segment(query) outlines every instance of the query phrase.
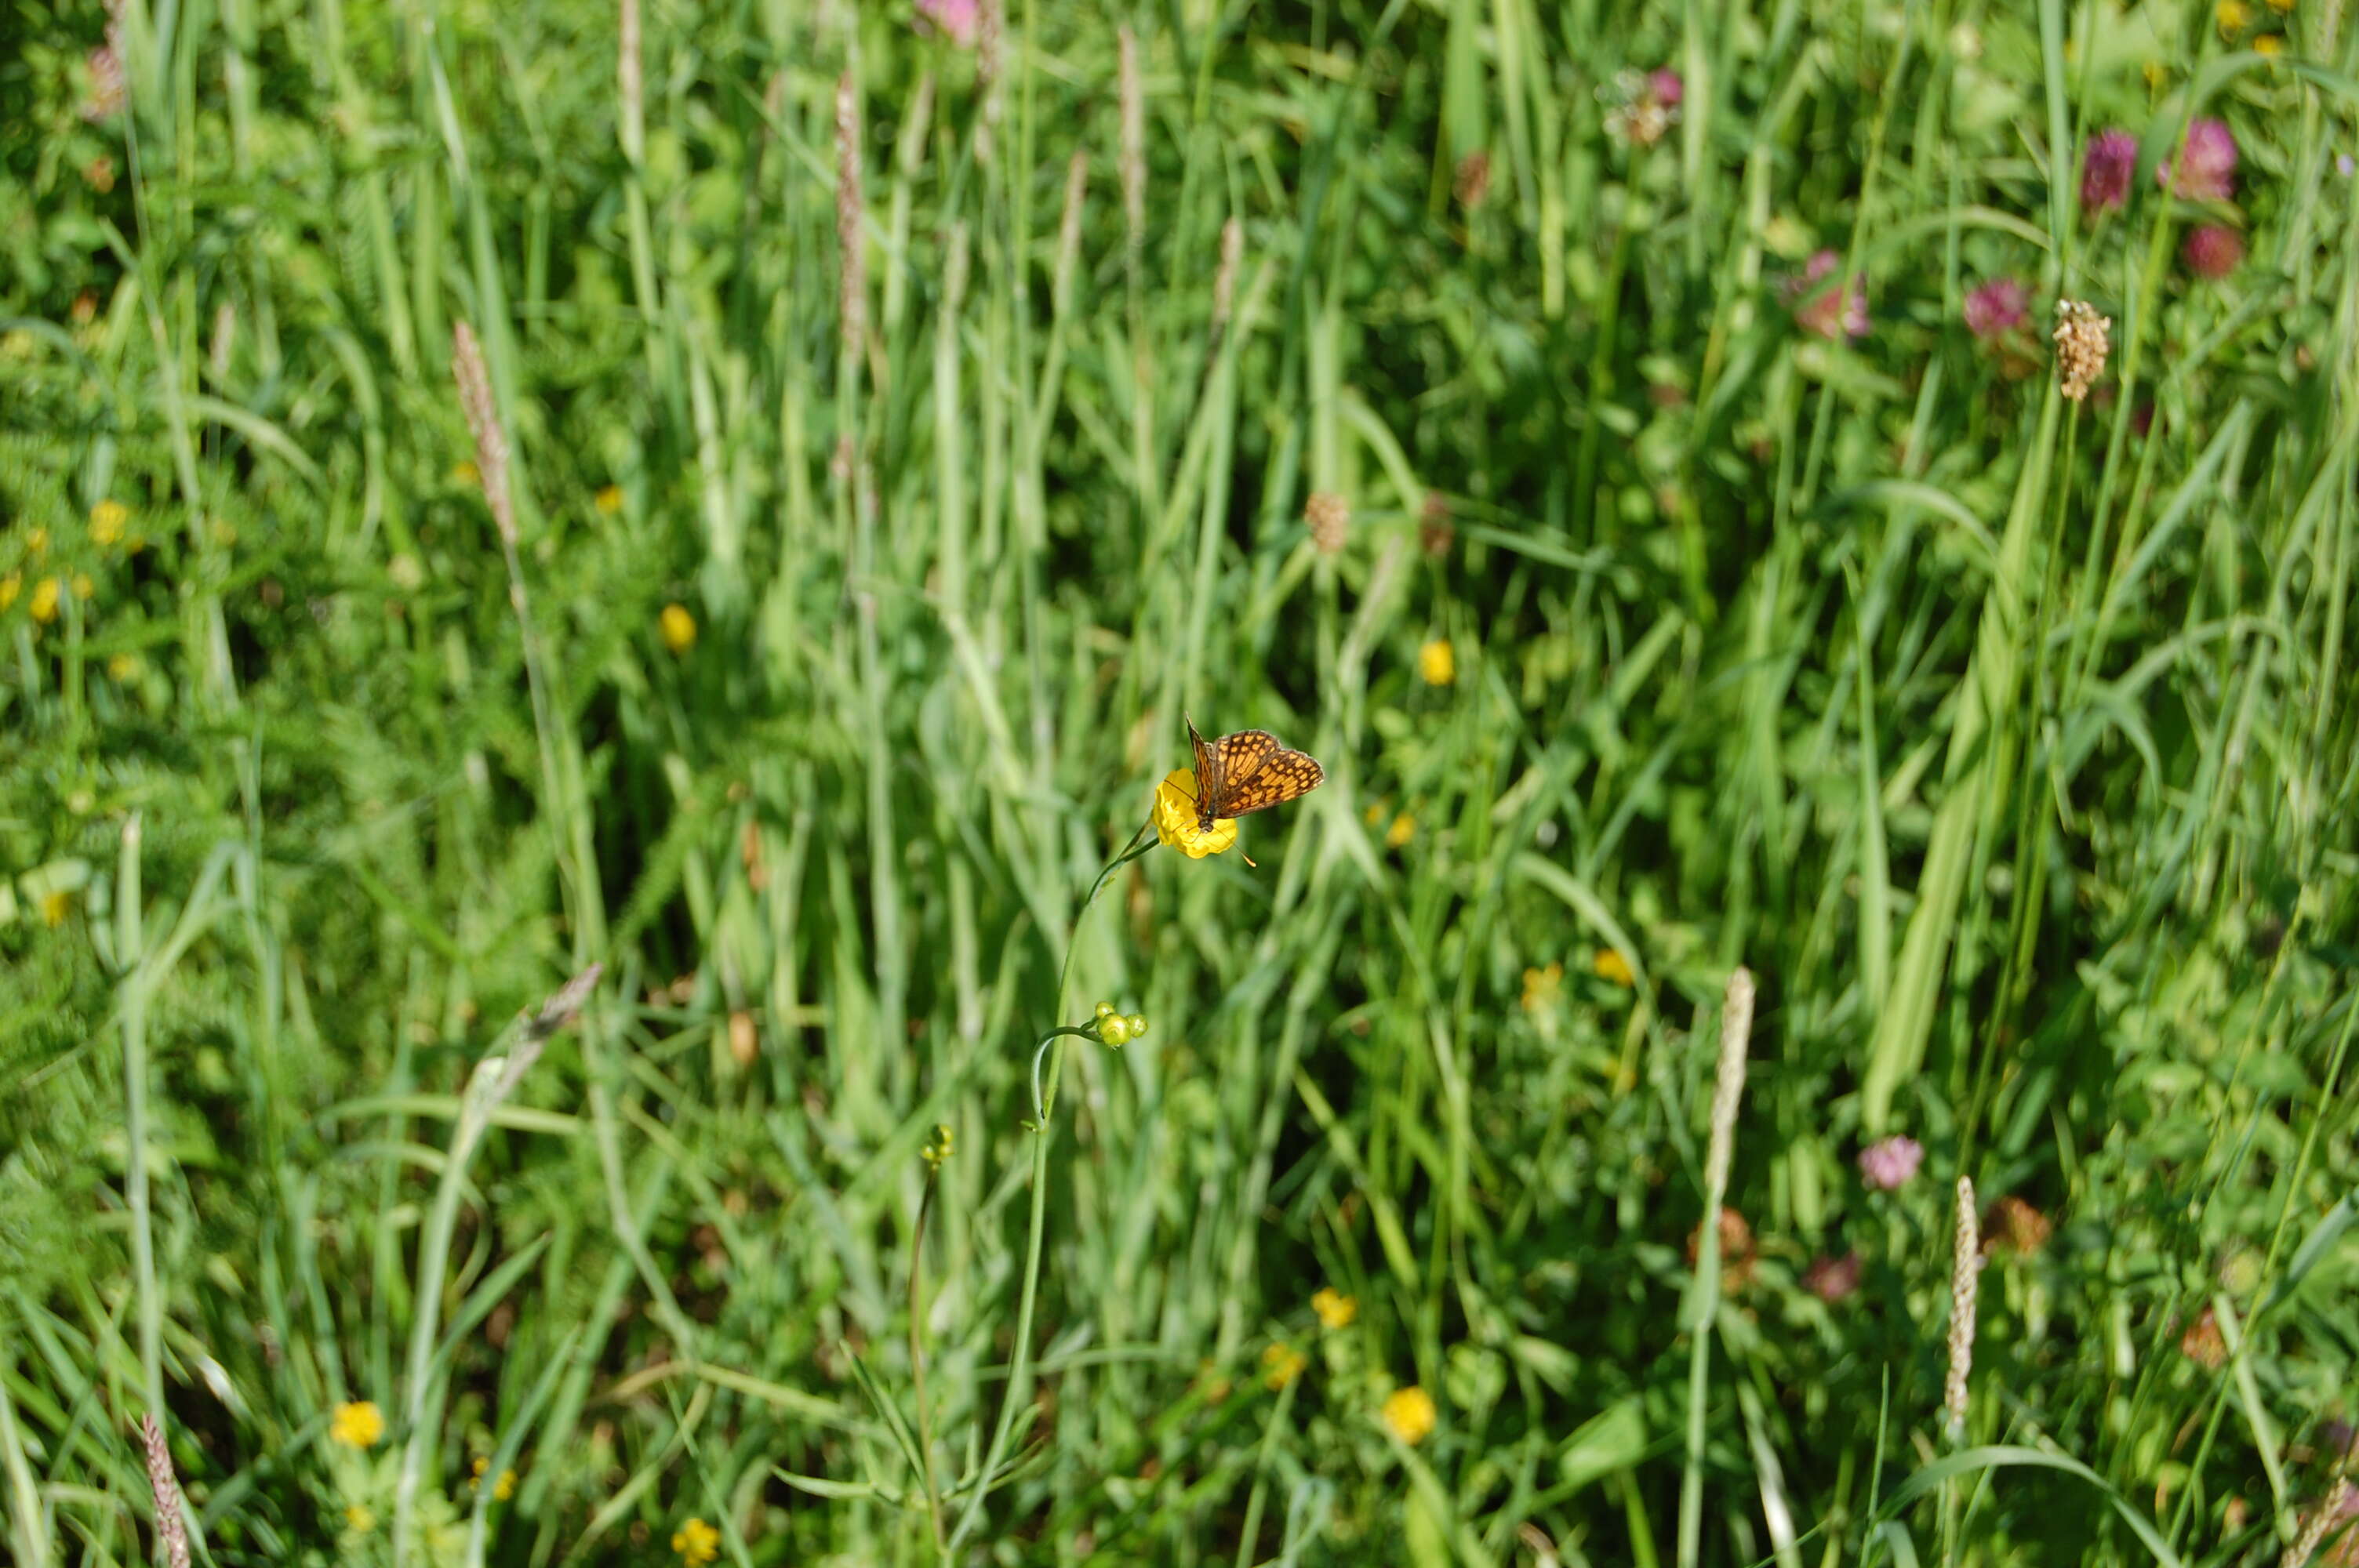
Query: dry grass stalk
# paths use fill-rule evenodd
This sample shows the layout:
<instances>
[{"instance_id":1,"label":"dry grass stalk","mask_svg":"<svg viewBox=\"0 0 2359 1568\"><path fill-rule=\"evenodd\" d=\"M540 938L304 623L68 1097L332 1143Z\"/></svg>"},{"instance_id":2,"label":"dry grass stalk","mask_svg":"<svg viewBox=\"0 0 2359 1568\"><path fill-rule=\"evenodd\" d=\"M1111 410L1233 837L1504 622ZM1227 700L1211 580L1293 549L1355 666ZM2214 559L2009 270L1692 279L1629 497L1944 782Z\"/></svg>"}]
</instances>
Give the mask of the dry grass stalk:
<instances>
[{"instance_id":1,"label":"dry grass stalk","mask_svg":"<svg viewBox=\"0 0 2359 1568\"><path fill-rule=\"evenodd\" d=\"M454 324L453 373L461 395L462 408L475 443L479 479L506 546L513 553L518 535L509 486L509 446L498 415L481 346L472 328L462 319Z\"/></svg>"},{"instance_id":2,"label":"dry grass stalk","mask_svg":"<svg viewBox=\"0 0 2359 1568\"><path fill-rule=\"evenodd\" d=\"M1947 1427L1953 1439L1962 1436L1968 1403L1968 1386L1976 1327L1978 1277L1981 1257L1979 1227L1973 1186L1970 1177L1960 1175L1956 1190L1956 1212L1953 1236L1952 1310L1948 1339L1948 1365L1944 1401Z\"/></svg>"},{"instance_id":3,"label":"dry grass stalk","mask_svg":"<svg viewBox=\"0 0 2359 1568\"><path fill-rule=\"evenodd\" d=\"M1709 1206L1717 1206L1724 1191L1733 1153L1734 1131L1746 1073L1746 1057L1756 995L1756 984L1748 969L1740 966L1733 971L1725 986L1722 1020L1721 1041L1711 1117L1705 1180Z\"/></svg>"},{"instance_id":4,"label":"dry grass stalk","mask_svg":"<svg viewBox=\"0 0 2359 1568\"><path fill-rule=\"evenodd\" d=\"M154 1499L155 1526L159 1553L168 1568L190 1568L190 1553L175 1473L161 1425L154 1412L142 1416L142 1431L147 1473Z\"/></svg>"},{"instance_id":5,"label":"dry grass stalk","mask_svg":"<svg viewBox=\"0 0 2359 1568\"><path fill-rule=\"evenodd\" d=\"M836 215L840 265L840 323L843 353L855 363L866 337L866 281L864 234L864 204L858 91L854 75L847 70L838 80L835 102L835 131L837 163Z\"/></svg>"}]
</instances>

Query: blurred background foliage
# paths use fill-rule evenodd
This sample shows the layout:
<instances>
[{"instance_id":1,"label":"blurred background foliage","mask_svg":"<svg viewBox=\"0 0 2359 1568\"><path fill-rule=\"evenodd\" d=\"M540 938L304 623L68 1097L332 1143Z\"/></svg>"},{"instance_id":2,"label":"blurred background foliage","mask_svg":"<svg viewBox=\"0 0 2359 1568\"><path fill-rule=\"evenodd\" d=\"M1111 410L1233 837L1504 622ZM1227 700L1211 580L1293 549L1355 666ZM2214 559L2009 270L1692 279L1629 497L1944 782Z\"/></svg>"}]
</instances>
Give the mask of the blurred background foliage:
<instances>
[{"instance_id":1,"label":"blurred background foliage","mask_svg":"<svg viewBox=\"0 0 2359 1568\"><path fill-rule=\"evenodd\" d=\"M2319 1519L2350 1449L2354 759L2354 47L2338 5L1180 0L1162 7L287 0L16 4L0 82L0 1461L16 1561L136 1562L153 1512L133 1426L160 1405L206 1561L1268 1562L2269 1561ZM1324 761L1328 783L1202 861L1157 850L1080 899L1184 752L1183 712L1211 732L1263 725ZM1761 983L1707 1360L1687 1333L1719 996L1740 961ZM1992 1206L1967 1431L1941 1433L1953 1179ZM496 1108L469 1087L516 1017L593 961L603 987ZM1048 1142L1026 1130L1033 1045L1103 997L1152 1022L1135 1045L1073 1044ZM2085 403L2060 396L2048 331L2064 297L2110 317L2112 362ZM477 439L451 370L458 327L479 339L496 437ZM1043 1235L1034 1379L1010 1370L1033 1236ZM1862 1149L1900 1136L1925 1154L1897 1184L1863 1175ZM2226 182L2198 183L2190 121L2230 137ZM2136 146L2112 200L2090 161L2111 127ZM977 1485L1012 1380L1014 1464Z\"/></svg>"}]
</instances>

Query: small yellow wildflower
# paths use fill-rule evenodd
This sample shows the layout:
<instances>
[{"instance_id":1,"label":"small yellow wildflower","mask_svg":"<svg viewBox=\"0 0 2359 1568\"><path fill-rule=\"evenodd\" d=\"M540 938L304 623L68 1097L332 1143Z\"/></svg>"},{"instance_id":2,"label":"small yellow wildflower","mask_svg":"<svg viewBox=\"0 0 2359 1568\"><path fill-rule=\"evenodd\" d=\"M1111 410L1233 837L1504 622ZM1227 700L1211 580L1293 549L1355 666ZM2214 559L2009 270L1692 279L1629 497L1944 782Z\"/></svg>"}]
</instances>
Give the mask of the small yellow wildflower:
<instances>
[{"instance_id":1,"label":"small yellow wildflower","mask_svg":"<svg viewBox=\"0 0 2359 1568\"><path fill-rule=\"evenodd\" d=\"M1436 1406L1431 1397L1419 1387L1413 1385L1395 1391L1385 1400L1381 1410L1382 1422L1391 1435L1406 1444L1416 1445L1433 1432L1437 1418Z\"/></svg>"},{"instance_id":2,"label":"small yellow wildflower","mask_svg":"<svg viewBox=\"0 0 2359 1568\"><path fill-rule=\"evenodd\" d=\"M1423 643L1419 654L1420 674L1427 684L1439 687L1454 685L1455 674L1454 652L1448 639L1439 639Z\"/></svg>"},{"instance_id":3,"label":"small yellow wildflower","mask_svg":"<svg viewBox=\"0 0 2359 1568\"><path fill-rule=\"evenodd\" d=\"M2252 42L2252 47L2255 51L2266 57L2274 58L2281 54L2284 47L2284 39L2281 36L2273 34L2257 37Z\"/></svg>"},{"instance_id":4,"label":"small yellow wildflower","mask_svg":"<svg viewBox=\"0 0 2359 1568\"><path fill-rule=\"evenodd\" d=\"M2215 20L2223 38L2232 42L2243 33L2250 19L2249 7L2241 0L2218 0L2214 9Z\"/></svg>"},{"instance_id":5,"label":"small yellow wildflower","mask_svg":"<svg viewBox=\"0 0 2359 1568\"><path fill-rule=\"evenodd\" d=\"M1356 1298L1341 1293L1331 1287L1323 1287L1311 1297L1312 1308L1324 1327L1331 1330L1339 1330L1348 1326L1356 1319Z\"/></svg>"},{"instance_id":6,"label":"small yellow wildflower","mask_svg":"<svg viewBox=\"0 0 2359 1568\"><path fill-rule=\"evenodd\" d=\"M1364 810L1364 821L1372 827L1380 825L1384 820L1389 801L1379 800L1371 802Z\"/></svg>"},{"instance_id":7,"label":"small yellow wildflower","mask_svg":"<svg viewBox=\"0 0 2359 1568\"><path fill-rule=\"evenodd\" d=\"M516 1481L516 1472L511 1468L504 1468L493 1483L493 1495L495 1501L506 1501L513 1496ZM472 1463L475 1487L479 1490L489 1465L489 1459L478 1454Z\"/></svg>"},{"instance_id":8,"label":"small yellow wildflower","mask_svg":"<svg viewBox=\"0 0 2359 1568\"><path fill-rule=\"evenodd\" d=\"M664 608L659 618L660 635L666 646L675 654L682 654L692 646L696 639L698 630L694 618L687 609L677 603L670 603Z\"/></svg>"},{"instance_id":9,"label":"small yellow wildflower","mask_svg":"<svg viewBox=\"0 0 2359 1568\"><path fill-rule=\"evenodd\" d=\"M45 557L49 543L47 527L36 526L26 531L24 535L25 548L28 557L37 559Z\"/></svg>"},{"instance_id":10,"label":"small yellow wildflower","mask_svg":"<svg viewBox=\"0 0 2359 1568\"><path fill-rule=\"evenodd\" d=\"M130 512L124 504L110 498L101 500L92 506L90 513L90 532L92 541L102 546L114 546L124 537Z\"/></svg>"},{"instance_id":11,"label":"small yellow wildflower","mask_svg":"<svg viewBox=\"0 0 2359 1568\"><path fill-rule=\"evenodd\" d=\"M1537 1013L1554 1008L1561 990L1564 968L1560 963L1552 962L1543 968L1528 968L1524 971L1522 1006L1527 1013Z\"/></svg>"},{"instance_id":12,"label":"small yellow wildflower","mask_svg":"<svg viewBox=\"0 0 2359 1568\"><path fill-rule=\"evenodd\" d=\"M136 654L125 652L113 654L106 665L109 676L118 682L127 682L140 673L140 662Z\"/></svg>"},{"instance_id":13,"label":"small yellow wildflower","mask_svg":"<svg viewBox=\"0 0 2359 1568\"><path fill-rule=\"evenodd\" d=\"M1152 810L1160 842L1179 848L1191 859L1224 852L1236 842L1237 829L1234 818L1216 818L1209 829L1200 827L1196 780L1192 767L1172 770L1158 785Z\"/></svg>"},{"instance_id":14,"label":"small yellow wildflower","mask_svg":"<svg viewBox=\"0 0 2359 1568\"><path fill-rule=\"evenodd\" d=\"M624 502L624 492L618 485L609 484L597 491L595 497L595 508L601 514L611 516L616 514L621 511Z\"/></svg>"},{"instance_id":15,"label":"small yellow wildflower","mask_svg":"<svg viewBox=\"0 0 2359 1568\"><path fill-rule=\"evenodd\" d=\"M1394 818L1386 834L1386 842L1388 848L1397 849L1404 847L1413 839L1417 829L1416 820L1409 813L1402 812Z\"/></svg>"},{"instance_id":16,"label":"small yellow wildflower","mask_svg":"<svg viewBox=\"0 0 2359 1568\"><path fill-rule=\"evenodd\" d=\"M1266 1348L1261 1358L1265 1369L1263 1380L1266 1388L1274 1391L1284 1390L1299 1378L1307 1366L1307 1356L1282 1341L1274 1343Z\"/></svg>"},{"instance_id":17,"label":"small yellow wildflower","mask_svg":"<svg viewBox=\"0 0 2359 1568\"><path fill-rule=\"evenodd\" d=\"M687 1568L698 1568L715 1560L719 1553L720 1536L718 1530L699 1518L691 1517L671 1538L671 1546Z\"/></svg>"},{"instance_id":18,"label":"small yellow wildflower","mask_svg":"<svg viewBox=\"0 0 2359 1568\"><path fill-rule=\"evenodd\" d=\"M1616 985L1632 988L1635 984L1635 974L1629 963L1618 950L1609 947L1600 947L1595 951L1593 960L1593 970L1598 977Z\"/></svg>"},{"instance_id":19,"label":"small yellow wildflower","mask_svg":"<svg viewBox=\"0 0 2359 1568\"><path fill-rule=\"evenodd\" d=\"M35 585L28 604L28 611L35 622L45 624L56 619L60 598L60 583L57 577L49 577L42 579Z\"/></svg>"},{"instance_id":20,"label":"small yellow wildflower","mask_svg":"<svg viewBox=\"0 0 2359 1568\"><path fill-rule=\"evenodd\" d=\"M329 1434L332 1441L358 1449L372 1448L384 1435L386 1425L382 1413L375 1402L364 1400L338 1403L332 1413Z\"/></svg>"},{"instance_id":21,"label":"small yellow wildflower","mask_svg":"<svg viewBox=\"0 0 2359 1568\"><path fill-rule=\"evenodd\" d=\"M94 589L92 580L88 574L77 572L71 579L72 591L77 599L87 600L91 598Z\"/></svg>"},{"instance_id":22,"label":"small yellow wildflower","mask_svg":"<svg viewBox=\"0 0 2359 1568\"><path fill-rule=\"evenodd\" d=\"M48 927L54 928L63 925L71 911L71 894L64 890L54 890L42 897L41 905L44 919Z\"/></svg>"},{"instance_id":23,"label":"small yellow wildflower","mask_svg":"<svg viewBox=\"0 0 2359 1568\"><path fill-rule=\"evenodd\" d=\"M456 484L471 486L480 482L480 475L475 462L463 460L453 465L450 474L451 481Z\"/></svg>"},{"instance_id":24,"label":"small yellow wildflower","mask_svg":"<svg viewBox=\"0 0 2359 1568\"><path fill-rule=\"evenodd\" d=\"M347 1507L344 1512L344 1519L348 1528L356 1533L365 1534L373 1530L376 1522L375 1513L364 1505L355 1503Z\"/></svg>"},{"instance_id":25,"label":"small yellow wildflower","mask_svg":"<svg viewBox=\"0 0 2359 1568\"><path fill-rule=\"evenodd\" d=\"M12 572L0 576L0 611L4 611L13 606L22 590L21 574Z\"/></svg>"}]
</instances>

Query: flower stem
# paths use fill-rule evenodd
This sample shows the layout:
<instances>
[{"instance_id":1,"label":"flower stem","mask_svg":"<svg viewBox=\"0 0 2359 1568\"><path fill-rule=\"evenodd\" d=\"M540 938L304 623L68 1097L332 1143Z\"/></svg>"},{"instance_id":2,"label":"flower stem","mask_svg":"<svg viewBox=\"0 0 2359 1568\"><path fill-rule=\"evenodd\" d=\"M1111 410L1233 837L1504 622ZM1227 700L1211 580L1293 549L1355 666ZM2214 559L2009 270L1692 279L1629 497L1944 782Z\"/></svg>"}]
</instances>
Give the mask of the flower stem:
<instances>
[{"instance_id":1,"label":"flower stem","mask_svg":"<svg viewBox=\"0 0 2359 1568\"><path fill-rule=\"evenodd\" d=\"M973 1491L949 1544L953 1553L982 1520L994 1481L1010 1442L1016 1411L1029 1402L1033 1373L1031 1346L1045 1233L1046 1183L1051 1126L1049 1119L1063 1056L1060 1042L1065 1035L1086 1032L1060 1024L1048 1032L1035 1058L1034 1089L1037 1118L1034 1131L1027 1244L1010 1375L982 1466L973 1478ZM1074 916L1060 968L1054 1016L1062 1018L1081 922L1114 871L1155 847L1150 818L1097 875ZM1044 1087L1039 1068L1041 1052L1048 1055Z\"/></svg>"},{"instance_id":2,"label":"flower stem","mask_svg":"<svg viewBox=\"0 0 2359 1568\"><path fill-rule=\"evenodd\" d=\"M948 1549L935 1465L923 1350L924 1299L922 1268L926 1225L939 1185L938 1175L929 1172L913 1232L908 1307L909 1351L917 1410L918 1440L923 1465L923 1479L936 1555L946 1560Z\"/></svg>"}]
</instances>

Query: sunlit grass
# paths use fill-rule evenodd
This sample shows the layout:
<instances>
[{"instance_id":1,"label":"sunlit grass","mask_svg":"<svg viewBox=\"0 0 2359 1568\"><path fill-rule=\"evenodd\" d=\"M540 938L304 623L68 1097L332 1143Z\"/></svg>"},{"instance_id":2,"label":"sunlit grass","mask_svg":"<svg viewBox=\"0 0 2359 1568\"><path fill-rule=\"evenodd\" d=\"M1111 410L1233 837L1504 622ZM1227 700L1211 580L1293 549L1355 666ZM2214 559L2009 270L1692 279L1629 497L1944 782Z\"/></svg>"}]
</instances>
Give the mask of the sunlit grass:
<instances>
[{"instance_id":1,"label":"sunlit grass","mask_svg":"<svg viewBox=\"0 0 2359 1568\"><path fill-rule=\"evenodd\" d=\"M1138 11L788 6L223 5L24 13L0 140L0 1497L17 1563L142 1561L158 1495L138 1423L159 1411L199 1561L1482 1563L2257 1562L2331 1543L2350 1447L2355 736L2349 641L2359 430L2354 31L2322 7L1364 5ZM1324 764L1318 790L1234 824L1236 853L1122 855L1190 754L1183 714L1213 735L1262 727ZM570 1029L537 1010L594 963L603 977Z\"/></svg>"}]
</instances>

